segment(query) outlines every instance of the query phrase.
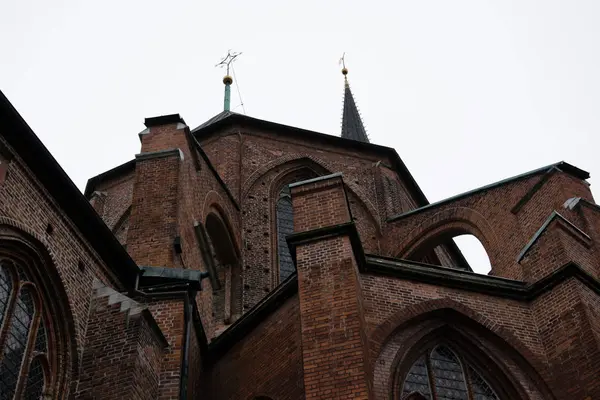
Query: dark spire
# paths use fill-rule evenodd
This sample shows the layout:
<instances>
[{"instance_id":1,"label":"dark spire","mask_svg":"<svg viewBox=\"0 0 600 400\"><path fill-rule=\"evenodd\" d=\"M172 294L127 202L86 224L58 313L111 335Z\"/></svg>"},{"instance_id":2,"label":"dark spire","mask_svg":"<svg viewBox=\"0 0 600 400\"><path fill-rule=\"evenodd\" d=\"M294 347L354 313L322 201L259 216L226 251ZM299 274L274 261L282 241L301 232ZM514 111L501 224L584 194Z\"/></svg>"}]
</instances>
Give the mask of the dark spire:
<instances>
[{"instance_id":1,"label":"dark spire","mask_svg":"<svg viewBox=\"0 0 600 400\"><path fill-rule=\"evenodd\" d=\"M343 117L341 133L341 137L344 138L369 143L369 139L357 108L348 82L347 75L348 71L345 65L342 70L342 74L344 75L345 85L345 89L343 109Z\"/></svg>"}]
</instances>

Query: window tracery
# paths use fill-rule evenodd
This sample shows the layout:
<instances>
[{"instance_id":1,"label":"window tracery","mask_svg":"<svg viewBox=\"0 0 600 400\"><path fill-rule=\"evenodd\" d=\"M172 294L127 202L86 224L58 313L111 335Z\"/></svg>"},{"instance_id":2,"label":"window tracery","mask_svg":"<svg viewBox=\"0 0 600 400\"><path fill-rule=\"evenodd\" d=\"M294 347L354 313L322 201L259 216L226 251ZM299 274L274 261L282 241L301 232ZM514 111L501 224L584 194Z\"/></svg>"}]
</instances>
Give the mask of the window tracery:
<instances>
[{"instance_id":1,"label":"window tracery","mask_svg":"<svg viewBox=\"0 0 600 400\"><path fill-rule=\"evenodd\" d=\"M401 399L407 399L416 393L429 400L499 400L499 398L491 387L474 366L459 356L449 347L445 345L438 345L432 349L430 348L414 362L403 381Z\"/></svg>"},{"instance_id":2,"label":"window tracery","mask_svg":"<svg viewBox=\"0 0 600 400\"><path fill-rule=\"evenodd\" d=\"M48 348L47 331L35 286L22 267L6 259L0 259L0 400L12 400L16 398L29 399L40 399L43 393L46 379L43 364L47 362Z\"/></svg>"}]
</instances>

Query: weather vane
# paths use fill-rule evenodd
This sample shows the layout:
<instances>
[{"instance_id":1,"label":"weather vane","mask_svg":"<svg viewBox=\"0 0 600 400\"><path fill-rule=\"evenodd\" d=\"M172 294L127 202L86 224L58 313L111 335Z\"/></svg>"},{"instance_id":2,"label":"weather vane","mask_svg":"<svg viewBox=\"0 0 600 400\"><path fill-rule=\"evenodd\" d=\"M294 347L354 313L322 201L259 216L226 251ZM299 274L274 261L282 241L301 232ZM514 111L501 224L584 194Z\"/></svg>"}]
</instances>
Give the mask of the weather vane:
<instances>
[{"instance_id":1,"label":"weather vane","mask_svg":"<svg viewBox=\"0 0 600 400\"><path fill-rule=\"evenodd\" d=\"M339 64L342 65L342 74L347 76L348 70L345 65L345 51L339 61Z\"/></svg>"},{"instance_id":2,"label":"weather vane","mask_svg":"<svg viewBox=\"0 0 600 400\"><path fill-rule=\"evenodd\" d=\"M223 80L225 86L224 101L224 111L230 111L231 96L230 91L230 87L233 82L233 79L230 75L230 66L235 76L235 72L232 64L235 59L243 53L239 52L233 52L230 50L228 50L227 56L222 59L215 67L219 67L221 68L226 67L227 72ZM241 105L245 113L245 110L242 101ZM239 94L239 85L238 87L238 93L240 96L240 102L241 100L241 94Z\"/></svg>"},{"instance_id":3,"label":"weather vane","mask_svg":"<svg viewBox=\"0 0 600 400\"><path fill-rule=\"evenodd\" d=\"M219 63L215 65L215 67L219 67L221 68L226 67L227 71L227 75L229 75L230 66L236 58L242 54L241 52L233 52L230 50L228 50L227 56L224 57Z\"/></svg>"}]
</instances>

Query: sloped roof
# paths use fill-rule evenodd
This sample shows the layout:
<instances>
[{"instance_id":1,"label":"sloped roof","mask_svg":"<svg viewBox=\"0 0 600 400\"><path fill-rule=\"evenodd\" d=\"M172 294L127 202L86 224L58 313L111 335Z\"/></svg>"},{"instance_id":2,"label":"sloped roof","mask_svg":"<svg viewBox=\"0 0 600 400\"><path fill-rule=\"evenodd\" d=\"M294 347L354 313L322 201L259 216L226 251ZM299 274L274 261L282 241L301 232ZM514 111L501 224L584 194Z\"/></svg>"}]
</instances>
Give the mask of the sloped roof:
<instances>
[{"instance_id":1,"label":"sloped roof","mask_svg":"<svg viewBox=\"0 0 600 400\"><path fill-rule=\"evenodd\" d=\"M223 128L236 124L260 129L265 132L272 132L276 134L282 134L313 141L324 143L343 148L382 154L389 158L392 164L391 167L398 173L413 195L419 206L423 206L430 203L399 156L395 149L385 146L370 143L317 132L282 124L255 118L245 115L229 111L223 111L192 130L193 135L199 140L205 138Z\"/></svg>"},{"instance_id":2,"label":"sloped roof","mask_svg":"<svg viewBox=\"0 0 600 400\"><path fill-rule=\"evenodd\" d=\"M227 118L232 115L241 115L234 112L226 110L224 110L203 123L194 129L193 128L192 133L207 127L211 125Z\"/></svg>"},{"instance_id":3,"label":"sloped roof","mask_svg":"<svg viewBox=\"0 0 600 400\"><path fill-rule=\"evenodd\" d=\"M134 287L139 270L136 264L93 208L29 126L0 90L0 129L3 137L8 143L19 155L39 181L46 189L61 209L77 228L110 269L121 279L125 287L130 289Z\"/></svg>"},{"instance_id":4,"label":"sloped roof","mask_svg":"<svg viewBox=\"0 0 600 400\"><path fill-rule=\"evenodd\" d=\"M341 137L344 138L369 143L369 140L350 88L347 78L345 80L345 87L343 111L343 116L341 133Z\"/></svg>"}]
</instances>

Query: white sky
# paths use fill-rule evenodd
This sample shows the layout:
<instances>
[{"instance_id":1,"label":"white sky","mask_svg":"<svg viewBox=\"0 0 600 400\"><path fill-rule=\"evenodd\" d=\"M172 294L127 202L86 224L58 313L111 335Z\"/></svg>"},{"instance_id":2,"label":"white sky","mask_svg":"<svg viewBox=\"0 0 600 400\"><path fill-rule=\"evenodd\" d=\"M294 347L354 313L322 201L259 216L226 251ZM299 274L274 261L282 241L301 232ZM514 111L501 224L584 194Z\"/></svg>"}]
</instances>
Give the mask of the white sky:
<instances>
[{"instance_id":1,"label":"white sky","mask_svg":"<svg viewBox=\"0 0 600 400\"><path fill-rule=\"evenodd\" d=\"M345 50L350 82L372 142L396 148L429 199L435 201L563 159L600 176L600 160L596 155L600 146L600 1L593 0L313 1L147 1L4 0L0 2L0 87L81 190L88 178L133 158L140 148L137 133L143 129L143 118L179 112L192 127L222 110L222 71L213 67L229 48L245 52L236 64L236 73L248 115L335 135L339 135L343 87L338 59ZM485 260L470 243L463 247L475 270L481 270ZM232 105L240 103L234 86ZM600 194L592 177L592 192Z\"/></svg>"}]
</instances>

